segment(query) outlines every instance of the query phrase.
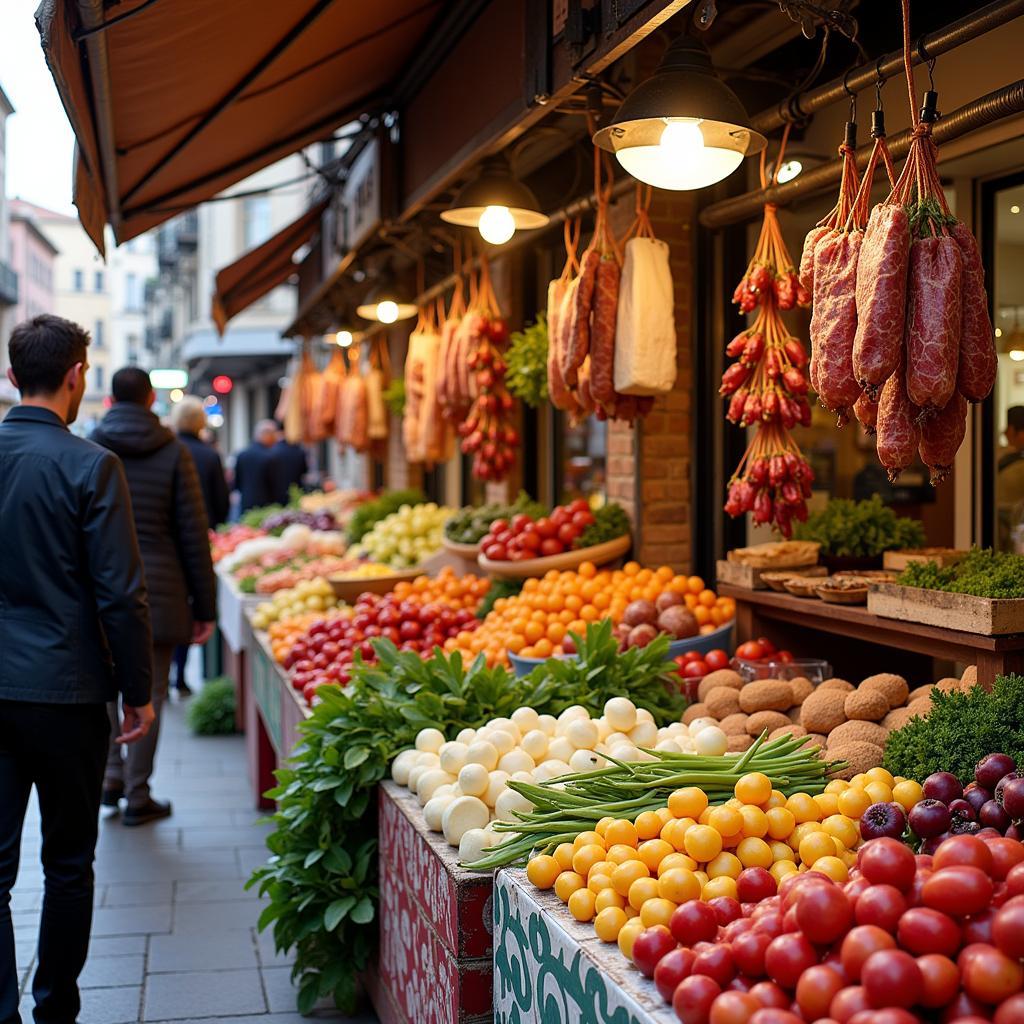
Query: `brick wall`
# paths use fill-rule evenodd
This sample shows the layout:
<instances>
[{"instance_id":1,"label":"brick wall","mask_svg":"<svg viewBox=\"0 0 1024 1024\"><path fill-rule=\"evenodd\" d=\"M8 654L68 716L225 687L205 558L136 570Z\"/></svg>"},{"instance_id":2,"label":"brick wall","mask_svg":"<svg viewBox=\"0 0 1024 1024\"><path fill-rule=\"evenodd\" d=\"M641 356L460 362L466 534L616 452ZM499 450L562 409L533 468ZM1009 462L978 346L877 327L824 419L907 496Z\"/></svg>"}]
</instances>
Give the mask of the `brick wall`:
<instances>
[{"instance_id":1,"label":"brick wall","mask_svg":"<svg viewBox=\"0 0 1024 1024\"><path fill-rule=\"evenodd\" d=\"M634 554L643 564L668 564L678 570L689 570L691 563L690 501L691 495L691 457L692 329L694 284L693 245L695 202L691 194L655 191L650 210L651 220L658 238L668 243L675 289L675 315L677 339L677 378L673 391L657 398L652 413L634 428L622 423L611 423L608 436L608 497L623 504L634 523ZM613 226L620 236L631 218L633 198L631 193L614 209Z\"/></svg>"}]
</instances>

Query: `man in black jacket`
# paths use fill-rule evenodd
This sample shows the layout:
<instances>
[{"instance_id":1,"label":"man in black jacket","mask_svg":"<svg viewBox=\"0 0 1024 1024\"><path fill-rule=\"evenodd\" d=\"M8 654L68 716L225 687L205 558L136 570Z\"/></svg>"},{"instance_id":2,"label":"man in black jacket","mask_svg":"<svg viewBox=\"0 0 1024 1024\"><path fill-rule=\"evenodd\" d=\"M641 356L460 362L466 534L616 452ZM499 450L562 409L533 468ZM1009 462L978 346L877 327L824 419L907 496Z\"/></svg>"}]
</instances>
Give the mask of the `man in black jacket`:
<instances>
[{"instance_id":1,"label":"man in black jacket","mask_svg":"<svg viewBox=\"0 0 1024 1024\"><path fill-rule=\"evenodd\" d=\"M276 504L286 505L289 501L292 486L302 487L303 480L308 470L308 461L305 449L301 445L292 443L281 437L271 449L271 475L273 483L273 499Z\"/></svg>"},{"instance_id":2,"label":"man in black jacket","mask_svg":"<svg viewBox=\"0 0 1024 1024\"><path fill-rule=\"evenodd\" d=\"M158 737L161 705L166 698L171 659L175 645L207 642L216 616L216 588L208 541L206 515L194 463L188 450L150 410L155 397L146 371L128 366L113 374L112 385L114 404L95 431L92 439L119 455L124 465L149 590L153 632L153 701L156 714L155 724L143 741L130 747L123 757L119 743L111 743L104 785L103 804L117 807L122 793L127 803L123 824L136 825L171 815L171 805L152 798L149 786ZM117 704L109 705L112 724L117 722Z\"/></svg>"},{"instance_id":3,"label":"man in black jacket","mask_svg":"<svg viewBox=\"0 0 1024 1024\"><path fill-rule=\"evenodd\" d=\"M251 444L236 455L234 470L234 486L240 495L240 512L244 512L251 508L264 506L274 503L274 484L272 458L272 449L278 437L277 424L272 420L261 420L256 426Z\"/></svg>"},{"instance_id":4,"label":"man in black jacket","mask_svg":"<svg viewBox=\"0 0 1024 1024\"><path fill-rule=\"evenodd\" d=\"M70 433L86 385L88 334L77 325L47 314L17 325L9 340L10 378L23 400L0 424L0 1021L18 1021L19 990L9 896L17 875L22 825L32 786L36 786L41 814L45 890L33 990L36 1022L75 1022L80 1006L77 979L86 959L92 916L93 870L103 769L110 727L105 705L120 693L126 710L119 742L131 743L143 737L152 724L150 624L145 583L123 468L115 455Z\"/></svg>"}]
</instances>

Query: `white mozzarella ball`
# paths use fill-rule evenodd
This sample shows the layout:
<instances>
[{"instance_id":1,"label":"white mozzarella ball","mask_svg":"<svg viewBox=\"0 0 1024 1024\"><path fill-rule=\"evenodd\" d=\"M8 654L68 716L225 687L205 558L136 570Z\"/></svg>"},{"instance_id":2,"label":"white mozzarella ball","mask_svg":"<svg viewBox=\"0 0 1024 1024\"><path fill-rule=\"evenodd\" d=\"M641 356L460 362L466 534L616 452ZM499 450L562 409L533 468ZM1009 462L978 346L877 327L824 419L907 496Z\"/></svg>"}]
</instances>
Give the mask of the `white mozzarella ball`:
<instances>
[{"instance_id":1,"label":"white mozzarella ball","mask_svg":"<svg viewBox=\"0 0 1024 1024\"><path fill-rule=\"evenodd\" d=\"M504 717L500 717L491 720L487 725L492 729L506 732L512 736L514 741L518 742L521 737L521 731L512 718Z\"/></svg>"},{"instance_id":2,"label":"white mozzarella ball","mask_svg":"<svg viewBox=\"0 0 1024 1024\"><path fill-rule=\"evenodd\" d=\"M392 764L391 774L393 781L400 785L404 786L408 784L409 773L414 763L417 753L414 749L407 749L400 752L395 758Z\"/></svg>"},{"instance_id":3,"label":"white mozzarella ball","mask_svg":"<svg viewBox=\"0 0 1024 1024\"><path fill-rule=\"evenodd\" d=\"M604 707L604 716L613 730L627 733L635 726L637 719L637 710L632 701L624 697L615 697L608 700Z\"/></svg>"},{"instance_id":4,"label":"white mozzarella ball","mask_svg":"<svg viewBox=\"0 0 1024 1024\"><path fill-rule=\"evenodd\" d=\"M495 746L487 741L476 741L467 747L466 764L480 764L489 772L497 766L498 752Z\"/></svg>"},{"instance_id":5,"label":"white mozzarella ball","mask_svg":"<svg viewBox=\"0 0 1024 1024\"><path fill-rule=\"evenodd\" d=\"M672 753L682 753L682 749L678 743L672 738L665 738L658 742L654 749L658 751Z\"/></svg>"},{"instance_id":6,"label":"white mozzarella ball","mask_svg":"<svg viewBox=\"0 0 1024 1024\"><path fill-rule=\"evenodd\" d=\"M423 812L425 823L432 832L441 832L442 818L445 810L454 801L455 796L448 794L442 795L437 793L424 805Z\"/></svg>"},{"instance_id":7,"label":"white mozzarella ball","mask_svg":"<svg viewBox=\"0 0 1024 1024\"><path fill-rule=\"evenodd\" d=\"M532 771L517 771L512 773L509 777L509 781L515 781L531 783L535 781L536 777L536 768Z\"/></svg>"},{"instance_id":8,"label":"white mozzarella ball","mask_svg":"<svg viewBox=\"0 0 1024 1024\"><path fill-rule=\"evenodd\" d=\"M497 820L514 822L518 820L514 812L527 813L532 810L534 805L525 797L513 790L506 789L497 800L495 806L495 816Z\"/></svg>"},{"instance_id":9,"label":"white mozzarella ball","mask_svg":"<svg viewBox=\"0 0 1024 1024\"><path fill-rule=\"evenodd\" d=\"M441 786L450 784L455 781L454 777L440 768L432 768L424 772L417 781L416 792L417 797L422 807L433 796L436 789Z\"/></svg>"},{"instance_id":10,"label":"white mozzarella ball","mask_svg":"<svg viewBox=\"0 0 1024 1024\"><path fill-rule=\"evenodd\" d=\"M622 742L631 742L627 733L617 732L617 731L609 734L604 740L605 744L610 748Z\"/></svg>"},{"instance_id":11,"label":"white mozzarella ball","mask_svg":"<svg viewBox=\"0 0 1024 1024\"><path fill-rule=\"evenodd\" d=\"M457 774L466 762L467 745L459 741L452 741L444 744L439 751L439 761L442 768L452 774Z\"/></svg>"},{"instance_id":12,"label":"white mozzarella ball","mask_svg":"<svg viewBox=\"0 0 1024 1024\"><path fill-rule=\"evenodd\" d=\"M652 747L657 741L657 727L651 722L640 722L630 731L629 736L630 740L638 747Z\"/></svg>"},{"instance_id":13,"label":"white mozzarella ball","mask_svg":"<svg viewBox=\"0 0 1024 1024\"><path fill-rule=\"evenodd\" d=\"M490 820L490 813L484 802L474 796L463 796L455 799L445 810L442 817L442 830L446 840L451 846L457 846L465 833L471 829L484 829Z\"/></svg>"},{"instance_id":14,"label":"white mozzarella ball","mask_svg":"<svg viewBox=\"0 0 1024 1024\"><path fill-rule=\"evenodd\" d=\"M583 719L590 720L590 715L586 708L579 705L572 705L564 710L558 717L557 721L563 726L576 719Z\"/></svg>"},{"instance_id":15,"label":"white mozzarella ball","mask_svg":"<svg viewBox=\"0 0 1024 1024\"><path fill-rule=\"evenodd\" d=\"M458 733L456 737L457 741L468 746L470 744L476 739L476 730L471 728L465 728Z\"/></svg>"},{"instance_id":16,"label":"white mozzarella ball","mask_svg":"<svg viewBox=\"0 0 1024 1024\"><path fill-rule=\"evenodd\" d=\"M530 707L525 706L516 709L511 715L511 719L524 735L529 732L540 728L540 717L536 711Z\"/></svg>"},{"instance_id":17,"label":"white mozzarella ball","mask_svg":"<svg viewBox=\"0 0 1024 1024\"><path fill-rule=\"evenodd\" d=\"M636 719L637 723L646 722L654 723L654 718L651 712L644 708L636 708Z\"/></svg>"},{"instance_id":18,"label":"white mozzarella ball","mask_svg":"<svg viewBox=\"0 0 1024 1024\"><path fill-rule=\"evenodd\" d=\"M716 726L708 726L700 731L693 740L696 752L702 755L719 756L727 752L728 746L728 739L725 733Z\"/></svg>"},{"instance_id":19,"label":"white mozzarella ball","mask_svg":"<svg viewBox=\"0 0 1024 1024\"><path fill-rule=\"evenodd\" d=\"M539 729L534 729L527 732L523 737L520 744L521 749L537 762L544 758L548 749L549 742L547 734Z\"/></svg>"},{"instance_id":20,"label":"white mozzarella ball","mask_svg":"<svg viewBox=\"0 0 1024 1024\"><path fill-rule=\"evenodd\" d=\"M601 718L594 720L598 729L599 740L604 741L608 736L612 734L613 730L611 726L603 716Z\"/></svg>"},{"instance_id":21,"label":"white mozzarella ball","mask_svg":"<svg viewBox=\"0 0 1024 1024\"><path fill-rule=\"evenodd\" d=\"M547 714L542 714L538 716L538 727L550 737L556 735L557 725L557 720L554 716Z\"/></svg>"},{"instance_id":22,"label":"white mozzarella ball","mask_svg":"<svg viewBox=\"0 0 1024 1024\"><path fill-rule=\"evenodd\" d=\"M457 785L457 781L441 785L436 790L435 788L432 799L437 797L451 795L463 795Z\"/></svg>"},{"instance_id":23,"label":"white mozzarella ball","mask_svg":"<svg viewBox=\"0 0 1024 1024\"><path fill-rule=\"evenodd\" d=\"M570 760L569 765L573 772L588 772L597 770L604 767L607 763L605 758L591 750L582 748L575 751Z\"/></svg>"},{"instance_id":24,"label":"white mozzarella ball","mask_svg":"<svg viewBox=\"0 0 1024 1024\"><path fill-rule=\"evenodd\" d=\"M517 771L532 771L536 764L535 760L527 753L521 749L514 749L503 755L498 762L498 768L510 774Z\"/></svg>"},{"instance_id":25,"label":"white mozzarella ball","mask_svg":"<svg viewBox=\"0 0 1024 1024\"><path fill-rule=\"evenodd\" d=\"M444 735L437 728L427 728L422 730L417 734L415 742L416 749L420 751L430 752L436 754L445 741Z\"/></svg>"},{"instance_id":26,"label":"white mozzarella ball","mask_svg":"<svg viewBox=\"0 0 1024 1024\"><path fill-rule=\"evenodd\" d=\"M461 791L465 794L471 796L482 796L487 790L489 783L489 771L482 763L472 762L466 764L460 771L458 775L458 784Z\"/></svg>"},{"instance_id":27,"label":"white mozzarella ball","mask_svg":"<svg viewBox=\"0 0 1024 1024\"><path fill-rule=\"evenodd\" d=\"M535 772L545 768L548 778L552 778L569 773L571 769L566 761L555 759L550 759L542 763Z\"/></svg>"},{"instance_id":28,"label":"white mozzarella ball","mask_svg":"<svg viewBox=\"0 0 1024 1024\"><path fill-rule=\"evenodd\" d=\"M567 726L565 736L575 748L585 750L593 750L600 738L598 728L595 722L589 719L577 719L570 722Z\"/></svg>"},{"instance_id":29,"label":"white mozzarella ball","mask_svg":"<svg viewBox=\"0 0 1024 1024\"><path fill-rule=\"evenodd\" d=\"M491 731L488 741L497 751L499 758L513 750L516 746L517 738L512 736L510 733L503 730L496 729Z\"/></svg>"},{"instance_id":30,"label":"white mozzarella ball","mask_svg":"<svg viewBox=\"0 0 1024 1024\"><path fill-rule=\"evenodd\" d=\"M491 838L485 828L474 828L463 833L458 845L460 862L464 864L479 860L489 848Z\"/></svg>"},{"instance_id":31,"label":"white mozzarella ball","mask_svg":"<svg viewBox=\"0 0 1024 1024\"><path fill-rule=\"evenodd\" d=\"M627 762L633 762L639 759L639 752L636 746L630 742L625 742L618 744L611 748L609 752L611 757L618 761Z\"/></svg>"},{"instance_id":32,"label":"white mozzarella ball","mask_svg":"<svg viewBox=\"0 0 1024 1024\"><path fill-rule=\"evenodd\" d=\"M711 717L702 717L693 720L689 724L689 734L694 737L702 730L709 727L718 727L718 721Z\"/></svg>"},{"instance_id":33,"label":"white mozzarella ball","mask_svg":"<svg viewBox=\"0 0 1024 1024\"><path fill-rule=\"evenodd\" d=\"M511 775L506 771L499 769L488 773L488 784L485 792L482 796L482 798L489 808L493 808L497 799L501 793L505 791L507 782Z\"/></svg>"},{"instance_id":34,"label":"white mozzarella ball","mask_svg":"<svg viewBox=\"0 0 1024 1024\"><path fill-rule=\"evenodd\" d=\"M550 742L547 753L547 758L567 762L576 748L569 739L563 736L558 736Z\"/></svg>"}]
</instances>

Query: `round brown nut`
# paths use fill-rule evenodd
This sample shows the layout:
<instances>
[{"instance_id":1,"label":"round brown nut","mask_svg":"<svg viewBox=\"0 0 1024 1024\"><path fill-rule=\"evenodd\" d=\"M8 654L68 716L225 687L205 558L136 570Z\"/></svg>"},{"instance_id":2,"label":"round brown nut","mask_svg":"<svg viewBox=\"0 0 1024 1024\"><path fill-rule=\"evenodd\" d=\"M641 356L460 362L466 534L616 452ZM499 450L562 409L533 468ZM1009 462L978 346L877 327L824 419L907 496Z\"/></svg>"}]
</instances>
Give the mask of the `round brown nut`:
<instances>
[{"instance_id":1,"label":"round brown nut","mask_svg":"<svg viewBox=\"0 0 1024 1024\"><path fill-rule=\"evenodd\" d=\"M819 691L826 690L839 690L843 692L850 692L855 688L852 683L837 677L833 677L823 681L816 689Z\"/></svg>"},{"instance_id":2,"label":"round brown nut","mask_svg":"<svg viewBox=\"0 0 1024 1024\"><path fill-rule=\"evenodd\" d=\"M756 737L760 735L764 730L768 730L769 733L776 729L792 725L786 715L777 711L766 710L757 712L749 716L746 725L746 730L749 735Z\"/></svg>"},{"instance_id":3,"label":"round brown nut","mask_svg":"<svg viewBox=\"0 0 1024 1024\"><path fill-rule=\"evenodd\" d=\"M866 690L860 689L846 695L844 703L844 711L847 719L854 720L879 721L889 712L889 703L884 694L876 690Z\"/></svg>"},{"instance_id":4,"label":"round brown nut","mask_svg":"<svg viewBox=\"0 0 1024 1024\"><path fill-rule=\"evenodd\" d=\"M681 722L687 725L698 718L707 717L712 717L705 704L701 703L695 703L687 707L682 716Z\"/></svg>"},{"instance_id":5,"label":"round brown nut","mask_svg":"<svg viewBox=\"0 0 1024 1024\"><path fill-rule=\"evenodd\" d=\"M711 715L721 720L740 711L739 691L726 686L719 686L709 691L704 701Z\"/></svg>"},{"instance_id":6,"label":"round brown nut","mask_svg":"<svg viewBox=\"0 0 1024 1024\"><path fill-rule=\"evenodd\" d=\"M797 676L789 681L793 694L793 700L795 705L800 705L810 694L814 692L814 686L808 678L801 676Z\"/></svg>"},{"instance_id":7,"label":"round brown nut","mask_svg":"<svg viewBox=\"0 0 1024 1024\"><path fill-rule=\"evenodd\" d=\"M744 734L733 734L728 736L728 752L742 752L747 750L754 743L754 737L748 735Z\"/></svg>"},{"instance_id":8,"label":"round brown nut","mask_svg":"<svg viewBox=\"0 0 1024 1024\"><path fill-rule=\"evenodd\" d=\"M801 717L801 705L799 704L792 708L786 713L792 723L799 725Z\"/></svg>"},{"instance_id":9,"label":"round brown nut","mask_svg":"<svg viewBox=\"0 0 1024 1024\"><path fill-rule=\"evenodd\" d=\"M908 699L909 687L904 677L893 673L880 673L863 679L860 685L859 690L872 689L881 692L887 699L889 709L904 705Z\"/></svg>"},{"instance_id":10,"label":"round brown nut","mask_svg":"<svg viewBox=\"0 0 1024 1024\"><path fill-rule=\"evenodd\" d=\"M895 709L889 712L882 721L882 726L890 732L900 729L908 723L916 714L907 707Z\"/></svg>"},{"instance_id":11,"label":"round brown nut","mask_svg":"<svg viewBox=\"0 0 1024 1024\"><path fill-rule=\"evenodd\" d=\"M739 674L730 669L721 669L709 673L703 678L698 686L698 698L702 703L711 689L721 686L726 686L738 690L743 686L743 681Z\"/></svg>"},{"instance_id":12,"label":"round brown nut","mask_svg":"<svg viewBox=\"0 0 1024 1024\"><path fill-rule=\"evenodd\" d=\"M887 728L874 722L858 720L846 722L838 726L828 735L827 742L828 749L850 742L867 742L883 747L888 734Z\"/></svg>"},{"instance_id":13,"label":"round brown nut","mask_svg":"<svg viewBox=\"0 0 1024 1024\"><path fill-rule=\"evenodd\" d=\"M883 748L874 744L856 741L828 748L828 760L840 760L848 762L846 767L832 777L848 780L881 764L883 756Z\"/></svg>"},{"instance_id":14,"label":"round brown nut","mask_svg":"<svg viewBox=\"0 0 1024 1024\"><path fill-rule=\"evenodd\" d=\"M746 724L748 717L745 713L736 713L729 715L720 721L720 727L727 736L742 734L746 737Z\"/></svg>"},{"instance_id":15,"label":"round brown nut","mask_svg":"<svg viewBox=\"0 0 1024 1024\"><path fill-rule=\"evenodd\" d=\"M968 690L978 683L977 674L977 666L973 665L966 668L961 679L961 689Z\"/></svg>"},{"instance_id":16,"label":"round brown nut","mask_svg":"<svg viewBox=\"0 0 1024 1024\"><path fill-rule=\"evenodd\" d=\"M808 733L803 747L815 746L819 746L823 751L827 744L827 738L825 735L817 733Z\"/></svg>"},{"instance_id":17,"label":"round brown nut","mask_svg":"<svg viewBox=\"0 0 1024 1024\"><path fill-rule=\"evenodd\" d=\"M918 699L930 699L931 692L934 688L930 683L916 688L909 693L906 702L908 704Z\"/></svg>"},{"instance_id":18,"label":"round brown nut","mask_svg":"<svg viewBox=\"0 0 1024 1024\"><path fill-rule=\"evenodd\" d=\"M923 718L928 716L932 708L931 700L918 699L907 707L913 716L918 716Z\"/></svg>"},{"instance_id":19,"label":"round brown nut","mask_svg":"<svg viewBox=\"0 0 1024 1024\"><path fill-rule=\"evenodd\" d=\"M801 717L800 724L810 732L827 734L847 719L844 710L845 693L835 688L824 689L819 686L815 692L806 698L801 708Z\"/></svg>"},{"instance_id":20,"label":"round brown nut","mask_svg":"<svg viewBox=\"0 0 1024 1024\"><path fill-rule=\"evenodd\" d=\"M793 705L791 685L786 681L774 679L751 682L740 690L739 697L740 706L743 711L750 713L767 710L786 711Z\"/></svg>"},{"instance_id":21,"label":"round brown nut","mask_svg":"<svg viewBox=\"0 0 1024 1024\"><path fill-rule=\"evenodd\" d=\"M780 727L769 733L768 739L773 740L783 736L803 737L807 735L806 731L802 726L792 724Z\"/></svg>"},{"instance_id":22,"label":"round brown nut","mask_svg":"<svg viewBox=\"0 0 1024 1024\"><path fill-rule=\"evenodd\" d=\"M955 677L946 677L939 680L935 685L938 689L944 692L950 692L962 689L962 680Z\"/></svg>"}]
</instances>

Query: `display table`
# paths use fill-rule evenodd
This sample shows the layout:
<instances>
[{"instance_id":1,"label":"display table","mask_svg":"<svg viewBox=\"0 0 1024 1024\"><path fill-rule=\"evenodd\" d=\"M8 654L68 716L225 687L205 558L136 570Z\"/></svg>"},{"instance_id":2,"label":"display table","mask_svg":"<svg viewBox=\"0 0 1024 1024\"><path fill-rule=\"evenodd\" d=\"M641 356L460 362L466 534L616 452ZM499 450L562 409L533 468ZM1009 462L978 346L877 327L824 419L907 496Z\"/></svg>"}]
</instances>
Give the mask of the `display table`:
<instances>
[{"instance_id":1,"label":"display table","mask_svg":"<svg viewBox=\"0 0 1024 1024\"><path fill-rule=\"evenodd\" d=\"M386 781L379 787L380 925L380 959L366 983L382 1024L481 1024L492 1020L492 920L493 876L459 869L457 850L426 828L418 801L407 789Z\"/></svg>"},{"instance_id":2,"label":"display table","mask_svg":"<svg viewBox=\"0 0 1024 1024\"><path fill-rule=\"evenodd\" d=\"M265 634L250 631L251 641L245 661L246 674L243 679L247 757L256 806L262 809L272 808L274 804L262 795L275 785L274 771L288 756L299 738L299 725L311 712L299 693L292 687L285 671L274 660Z\"/></svg>"},{"instance_id":3,"label":"display table","mask_svg":"<svg viewBox=\"0 0 1024 1024\"><path fill-rule=\"evenodd\" d=\"M798 654L828 658L840 675L857 671L866 676L880 670L901 671L905 665L920 665L924 659L943 659L954 662L977 665L979 682L989 689L998 674L1024 671L1024 634L989 636L877 616L860 605L835 605L813 598L801 598L773 591L753 590L722 583L717 592L736 601L737 643L763 635ZM807 637L807 631L823 634L817 642ZM934 681L934 671L929 679L915 677L915 684ZM878 647L890 649L883 654Z\"/></svg>"},{"instance_id":4,"label":"display table","mask_svg":"<svg viewBox=\"0 0 1024 1024\"><path fill-rule=\"evenodd\" d=\"M218 629L221 640L221 660L224 674L234 679L236 696L236 725L242 732L246 729L245 683L247 653L253 635L247 615L261 603L262 598L242 593L229 573L215 566L217 579Z\"/></svg>"},{"instance_id":5,"label":"display table","mask_svg":"<svg viewBox=\"0 0 1024 1024\"><path fill-rule=\"evenodd\" d=\"M494 898L494 1003L496 1024L547 1024L550 1020L566 1024L678 1024L678 1019L649 980L645 979L622 955L616 944L601 942L594 933L593 925L577 923L552 891L539 891L529 884L522 869L504 869L496 875Z\"/></svg>"}]
</instances>

